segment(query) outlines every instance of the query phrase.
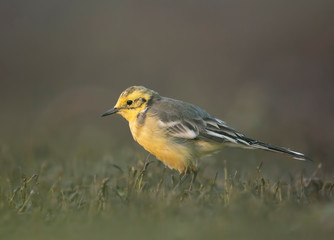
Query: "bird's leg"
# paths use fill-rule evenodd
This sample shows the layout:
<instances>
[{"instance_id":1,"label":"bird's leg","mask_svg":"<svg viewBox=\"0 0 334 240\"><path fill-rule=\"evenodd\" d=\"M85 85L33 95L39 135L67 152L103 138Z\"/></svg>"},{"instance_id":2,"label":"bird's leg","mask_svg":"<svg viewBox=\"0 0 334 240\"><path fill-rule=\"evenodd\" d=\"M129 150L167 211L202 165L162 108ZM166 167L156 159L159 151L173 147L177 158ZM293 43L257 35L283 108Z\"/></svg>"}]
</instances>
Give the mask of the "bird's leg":
<instances>
[{"instance_id":1,"label":"bird's leg","mask_svg":"<svg viewBox=\"0 0 334 240\"><path fill-rule=\"evenodd\" d=\"M190 183L189 190L190 191L191 191L194 183L196 179L197 173L198 173L197 170L192 170L192 175L193 173L192 178L192 179Z\"/></svg>"},{"instance_id":2,"label":"bird's leg","mask_svg":"<svg viewBox=\"0 0 334 240\"><path fill-rule=\"evenodd\" d=\"M189 175L189 173L190 172L186 171L184 172L179 175L179 179L180 179L179 181L174 188L174 190L175 190L180 187L181 184L186 180Z\"/></svg>"},{"instance_id":3,"label":"bird's leg","mask_svg":"<svg viewBox=\"0 0 334 240\"><path fill-rule=\"evenodd\" d=\"M167 166L165 165L163 170L161 178L157 188L156 195L156 197L159 193L162 185L165 178L165 175L167 170Z\"/></svg>"}]
</instances>

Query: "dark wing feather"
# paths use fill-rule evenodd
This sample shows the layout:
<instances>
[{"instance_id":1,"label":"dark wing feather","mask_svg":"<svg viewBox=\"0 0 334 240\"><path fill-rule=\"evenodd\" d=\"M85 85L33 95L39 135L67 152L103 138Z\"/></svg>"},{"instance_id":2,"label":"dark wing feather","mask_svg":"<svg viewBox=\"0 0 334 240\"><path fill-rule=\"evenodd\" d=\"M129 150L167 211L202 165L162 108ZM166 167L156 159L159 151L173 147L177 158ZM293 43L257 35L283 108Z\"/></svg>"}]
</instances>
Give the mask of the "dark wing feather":
<instances>
[{"instance_id":1,"label":"dark wing feather","mask_svg":"<svg viewBox=\"0 0 334 240\"><path fill-rule=\"evenodd\" d=\"M215 118L199 107L185 102L163 97L157 101L149 108L148 113L158 116L161 122L166 127L168 135L182 140L197 139L207 139L205 140L226 143L231 143L236 146L251 148L268 150L269 151L280 152L288 154L299 160L311 160L302 153L293 151L287 148L277 146L261 142L245 136L239 132L228 126L222 120Z\"/></svg>"},{"instance_id":2,"label":"dark wing feather","mask_svg":"<svg viewBox=\"0 0 334 240\"><path fill-rule=\"evenodd\" d=\"M194 105L181 101L168 98L162 97L159 101L155 102L149 109L147 113L157 116L161 122L162 126L166 128L169 135L176 138L185 139L193 139L197 138L200 134L201 129L204 128L204 123L202 119L204 117L209 117L209 114L200 108Z\"/></svg>"},{"instance_id":3,"label":"dark wing feather","mask_svg":"<svg viewBox=\"0 0 334 240\"><path fill-rule=\"evenodd\" d=\"M290 150L290 149L265 143L248 137L229 127L222 121L214 118L210 118L205 120L206 124L206 130L209 131L211 136L213 136L215 140L221 136L223 143L226 139L230 142L237 144L242 147L249 148L260 149L277 152L285 153L290 155L294 158L298 160L312 160L301 153Z\"/></svg>"},{"instance_id":4,"label":"dark wing feather","mask_svg":"<svg viewBox=\"0 0 334 240\"><path fill-rule=\"evenodd\" d=\"M199 131L196 125L188 121L182 120L184 121L174 121L172 122L164 123L166 127L167 133L171 136L176 138L189 139L195 139L199 135Z\"/></svg>"}]
</instances>

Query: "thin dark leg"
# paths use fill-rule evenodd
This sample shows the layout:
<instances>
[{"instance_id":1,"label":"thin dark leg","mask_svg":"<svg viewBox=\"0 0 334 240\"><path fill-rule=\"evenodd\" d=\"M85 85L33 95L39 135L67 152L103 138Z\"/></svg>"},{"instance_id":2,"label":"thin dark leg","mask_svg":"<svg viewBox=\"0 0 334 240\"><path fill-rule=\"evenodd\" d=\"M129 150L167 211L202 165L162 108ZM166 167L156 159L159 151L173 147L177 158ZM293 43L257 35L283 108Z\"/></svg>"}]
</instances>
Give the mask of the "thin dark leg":
<instances>
[{"instance_id":1,"label":"thin dark leg","mask_svg":"<svg viewBox=\"0 0 334 240\"><path fill-rule=\"evenodd\" d=\"M192 174L193 172L191 183L190 181L189 191L191 191L194 183L196 179L198 171L197 173L197 170L192 170Z\"/></svg>"},{"instance_id":2,"label":"thin dark leg","mask_svg":"<svg viewBox=\"0 0 334 240\"><path fill-rule=\"evenodd\" d=\"M162 173L161 179L158 185L156 193L156 196L159 194L161 187L165 178L165 175L167 170L167 166L165 166Z\"/></svg>"},{"instance_id":3,"label":"thin dark leg","mask_svg":"<svg viewBox=\"0 0 334 240\"><path fill-rule=\"evenodd\" d=\"M189 175L188 171L187 171L184 173L180 174L180 180L179 181L174 188L174 190L175 190L180 187L181 184L186 180Z\"/></svg>"}]
</instances>

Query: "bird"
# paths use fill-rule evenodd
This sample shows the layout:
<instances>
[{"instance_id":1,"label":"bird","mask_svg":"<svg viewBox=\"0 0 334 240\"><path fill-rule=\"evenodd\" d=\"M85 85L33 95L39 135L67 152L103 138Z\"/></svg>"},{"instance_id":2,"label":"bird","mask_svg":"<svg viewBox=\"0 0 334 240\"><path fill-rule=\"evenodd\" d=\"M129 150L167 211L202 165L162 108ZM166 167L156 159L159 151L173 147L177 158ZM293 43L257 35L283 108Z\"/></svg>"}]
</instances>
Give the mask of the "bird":
<instances>
[{"instance_id":1,"label":"bird","mask_svg":"<svg viewBox=\"0 0 334 240\"><path fill-rule=\"evenodd\" d=\"M259 149L287 154L298 160L312 160L302 153L294 151L284 147L277 146L259 141L246 136L238 131L230 127L223 121L211 115L201 108L193 104L170 98L161 96L155 91L142 86L131 86L122 92L115 106L101 115L104 117L113 114L119 114L128 121L131 133L135 141L171 169L175 169L181 174L188 172L197 172L197 160L204 156L220 150L225 146L234 146L252 149Z\"/></svg>"}]
</instances>

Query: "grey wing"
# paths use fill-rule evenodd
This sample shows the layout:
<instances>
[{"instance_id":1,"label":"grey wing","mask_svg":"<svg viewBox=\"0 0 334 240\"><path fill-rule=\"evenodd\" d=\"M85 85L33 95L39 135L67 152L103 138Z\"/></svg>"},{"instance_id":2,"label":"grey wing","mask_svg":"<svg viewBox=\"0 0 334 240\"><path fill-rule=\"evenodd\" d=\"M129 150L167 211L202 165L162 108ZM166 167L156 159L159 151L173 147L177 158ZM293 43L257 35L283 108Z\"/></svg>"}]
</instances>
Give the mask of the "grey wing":
<instances>
[{"instance_id":1,"label":"grey wing","mask_svg":"<svg viewBox=\"0 0 334 240\"><path fill-rule=\"evenodd\" d=\"M167 133L168 134L173 137L183 139L196 139L199 135L199 131L198 126L191 122L186 120L177 120L179 121L175 121L164 123L162 124L165 124Z\"/></svg>"},{"instance_id":2,"label":"grey wing","mask_svg":"<svg viewBox=\"0 0 334 240\"><path fill-rule=\"evenodd\" d=\"M238 143L237 138L236 131L227 127L223 121L215 118L199 107L185 102L168 98L163 98L154 104L149 110L151 114L158 115L162 125L166 128L169 135L176 138L187 139L205 139L210 141L223 142L227 141L234 143Z\"/></svg>"},{"instance_id":3,"label":"grey wing","mask_svg":"<svg viewBox=\"0 0 334 240\"><path fill-rule=\"evenodd\" d=\"M160 101L155 103L150 109L151 113L158 115L162 125L165 126L169 135L176 138L185 140L196 139L206 139L204 140L225 143L230 143L233 145L241 147L262 149L270 151L285 153L293 156L293 158L300 160L311 160L302 153L293 151L287 148L277 146L258 141L248 137L228 126L221 120L213 117L209 114L199 107L185 102L167 98L162 98Z\"/></svg>"},{"instance_id":4,"label":"grey wing","mask_svg":"<svg viewBox=\"0 0 334 240\"><path fill-rule=\"evenodd\" d=\"M154 103L148 111L148 114L152 114L157 116L160 121L160 125L165 128L168 134L173 137L181 139L196 139L200 134L203 123L202 122L202 116L208 115L205 111L198 107L194 105L181 101L163 97L158 101Z\"/></svg>"},{"instance_id":5,"label":"grey wing","mask_svg":"<svg viewBox=\"0 0 334 240\"><path fill-rule=\"evenodd\" d=\"M170 135L177 138L190 139L204 139L208 141L221 142L219 143L228 142L236 144L240 143L248 146L249 144L248 142L239 138L243 135L230 128L226 126L224 122L218 119L211 117L203 117L205 118L199 117L191 119L187 118L179 119L174 121L164 122L168 133Z\"/></svg>"}]
</instances>

